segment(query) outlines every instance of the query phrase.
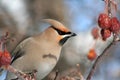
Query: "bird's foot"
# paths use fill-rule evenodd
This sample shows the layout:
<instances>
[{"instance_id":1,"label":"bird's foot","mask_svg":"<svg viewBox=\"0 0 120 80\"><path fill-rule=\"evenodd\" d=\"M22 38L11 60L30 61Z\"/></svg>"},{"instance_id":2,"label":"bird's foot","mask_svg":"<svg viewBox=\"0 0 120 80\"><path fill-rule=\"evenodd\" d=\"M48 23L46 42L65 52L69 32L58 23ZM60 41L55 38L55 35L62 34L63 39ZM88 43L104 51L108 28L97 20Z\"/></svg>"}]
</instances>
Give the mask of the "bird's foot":
<instances>
[{"instance_id":1,"label":"bird's foot","mask_svg":"<svg viewBox=\"0 0 120 80\"><path fill-rule=\"evenodd\" d=\"M32 72L28 73L26 73L26 75L24 77L25 80L36 80L36 74L37 70L33 70Z\"/></svg>"}]
</instances>

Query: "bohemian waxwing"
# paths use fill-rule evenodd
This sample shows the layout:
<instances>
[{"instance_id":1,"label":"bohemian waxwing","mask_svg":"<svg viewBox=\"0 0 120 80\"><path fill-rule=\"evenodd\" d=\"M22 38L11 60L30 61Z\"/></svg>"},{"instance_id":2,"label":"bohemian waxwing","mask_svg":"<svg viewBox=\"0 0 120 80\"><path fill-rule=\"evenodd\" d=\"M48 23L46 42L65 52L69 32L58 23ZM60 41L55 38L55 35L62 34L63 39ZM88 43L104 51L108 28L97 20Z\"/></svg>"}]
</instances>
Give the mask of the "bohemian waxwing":
<instances>
[{"instance_id":1,"label":"bohemian waxwing","mask_svg":"<svg viewBox=\"0 0 120 80\"><path fill-rule=\"evenodd\" d=\"M76 34L69 31L64 25L57 21L52 19L44 19L43 21L47 22L52 25L49 27L43 32L37 35L35 35L26 39L19 44L13 52L13 59L11 65L16 69L22 71L26 73L32 72L33 70L37 70L36 77L37 80L41 80L42 79L50 73L55 66L58 60L60 55L61 49L63 45L68 39L69 38L73 36L76 36ZM8 72L6 80L9 80L17 78L17 76L16 76L12 73Z\"/></svg>"}]
</instances>

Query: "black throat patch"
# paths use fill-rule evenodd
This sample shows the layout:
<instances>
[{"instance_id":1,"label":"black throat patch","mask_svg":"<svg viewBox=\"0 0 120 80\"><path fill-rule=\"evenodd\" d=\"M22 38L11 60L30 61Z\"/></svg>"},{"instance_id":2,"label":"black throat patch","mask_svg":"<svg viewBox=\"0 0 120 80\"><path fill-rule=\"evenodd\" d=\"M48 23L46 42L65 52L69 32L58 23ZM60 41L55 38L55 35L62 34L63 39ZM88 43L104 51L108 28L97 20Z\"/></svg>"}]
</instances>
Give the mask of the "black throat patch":
<instances>
[{"instance_id":1,"label":"black throat patch","mask_svg":"<svg viewBox=\"0 0 120 80\"><path fill-rule=\"evenodd\" d=\"M71 37L69 36L67 37L66 37L60 40L59 43L61 46L64 45L64 44L68 39L69 38Z\"/></svg>"}]
</instances>

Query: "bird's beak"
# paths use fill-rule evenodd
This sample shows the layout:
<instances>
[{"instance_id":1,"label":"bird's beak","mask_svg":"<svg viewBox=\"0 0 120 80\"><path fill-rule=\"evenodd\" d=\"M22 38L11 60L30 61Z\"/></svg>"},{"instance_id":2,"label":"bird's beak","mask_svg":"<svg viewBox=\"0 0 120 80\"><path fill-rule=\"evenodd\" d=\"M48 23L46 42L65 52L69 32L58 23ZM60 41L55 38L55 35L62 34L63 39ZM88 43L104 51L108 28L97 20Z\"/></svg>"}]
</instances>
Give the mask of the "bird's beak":
<instances>
[{"instance_id":1,"label":"bird's beak","mask_svg":"<svg viewBox=\"0 0 120 80\"><path fill-rule=\"evenodd\" d=\"M68 38L76 36L77 34L72 32L68 32L64 35L62 35L61 34L62 38L66 38L64 37Z\"/></svg>"},{"instance_id":2,"label":"bird's beak","mask_svg":"<svg viewBox=\"0 0 120 80\"><path fill-rule=\"evenodd\" d=\"M66 37L70 38L71 37L77 36L77 34L72 32L67 32L69 33L65 33L67 34L62 36L63 38Z\"/></svg>"},{"instance_id":3,"label":"bird's beak","mask_svg":"<svg viewBox=\"0 0 120 80\"><path fill-rule=\"evenodd\" d=\"M72 33L71 31L71 37L77 36L77 34L76 33Z\"/></svg>"},{"instance_id":4,"label":"bird's beak","mask_svg":"<svg viewBox=\"0 0 120 80\"><path fill-rule=\"evenodd\" d=\"M68 37L72 37L77 36L77 34L72 32L69 32Z\"/></svg>"}]
</instances>

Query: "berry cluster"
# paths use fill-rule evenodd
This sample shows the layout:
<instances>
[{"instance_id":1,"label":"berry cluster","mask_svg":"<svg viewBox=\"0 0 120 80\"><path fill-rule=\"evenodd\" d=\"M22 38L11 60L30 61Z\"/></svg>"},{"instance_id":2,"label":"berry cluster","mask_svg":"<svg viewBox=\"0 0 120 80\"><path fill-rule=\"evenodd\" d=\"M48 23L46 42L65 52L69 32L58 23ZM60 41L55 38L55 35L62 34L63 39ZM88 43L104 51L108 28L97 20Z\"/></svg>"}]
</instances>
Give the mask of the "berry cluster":
<instances>
[{"instance_id":1,"label":"berry cluster","mask_svg":"<svg viewBox=\"0 0 120 80\"><path fill-rule=\"evenodd\" d=\"M11 58L10 53L6 50L5 49L2 53L0 50L0 68L2 66L6 66L7 67L11 62Z\"/></svg>"},{"instance_id":2,"label":"berry cluster","mask_svg":"<svg viewBox=\"0 0 120 80\"><path fill-rule=\"evenodd\" d=\"M111 36L111 33L114 33L112 34L118 35L118 34L120 30L120 23L118 19L116 18L118 17L110 17L106 14L105 13L101 13L98 18L98 24L101 29L101 32L100 32L103 40L105 40Z\"/></svg>"},{"instance_id":3,"label":"berry cluster","mask_svg":"<svg viewBox=\"0 0 120 80\"><path fill-rule=\"evenodd\" d=\"M99 14L98 21L99 29L98 27L94 27L91 32L92 35L95 40L94 46L90 49L87 55L87 58L92 61L92 60L96 59L97 55L95 49L96 42L100 37L101 36L103 41L106 41L113 33L114 40L117 40L118 38L118 37L120 30L120 23L118 19L116 18L118 17L113 17L111 16L116 15L117 9L117 5L116 1L112 0L103 0L105 3L105 8L104 12Z\"/></svg>"},{"instance_id":4,"label":"berry cluster","mask_svg":"<svg viewBox=\"0 0 120 80\"><path fill-rule=\"evenodd\" d=\"M7 67L11 62L11 56L6 47L6 44L5 43L7 39L7 35L5 36L3 36L0 40L0 67L4 67L2 66Z\"/></svg>"}]
</instances>

